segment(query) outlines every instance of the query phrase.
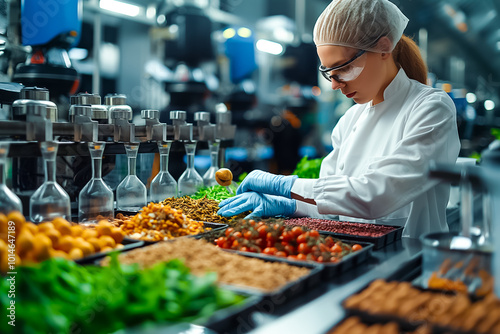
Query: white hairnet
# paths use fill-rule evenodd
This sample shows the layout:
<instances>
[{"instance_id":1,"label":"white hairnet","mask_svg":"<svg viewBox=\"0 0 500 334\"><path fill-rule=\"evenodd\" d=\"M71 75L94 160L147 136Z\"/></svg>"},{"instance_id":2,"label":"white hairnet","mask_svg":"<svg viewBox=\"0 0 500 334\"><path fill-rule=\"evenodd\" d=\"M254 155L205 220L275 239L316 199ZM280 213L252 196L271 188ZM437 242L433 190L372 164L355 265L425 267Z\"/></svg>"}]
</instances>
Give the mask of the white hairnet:
<instances>
[{"instance_id":1,"label":"white hairnet","mask_svg":"<svg viewBox=\"0 0 500 334\"><path fill-rule=\"evenodd\" d=\"M397 6L387 0L333 0L322 13L317 20L314 29L314 42L316 46L327 45L336 45L350 47L363 50L382 53L387 52L391 52L401 37L409 19L401 12ZM387 36L391 43L377 43L382 36Z\"/></svg>"}]
</instances>

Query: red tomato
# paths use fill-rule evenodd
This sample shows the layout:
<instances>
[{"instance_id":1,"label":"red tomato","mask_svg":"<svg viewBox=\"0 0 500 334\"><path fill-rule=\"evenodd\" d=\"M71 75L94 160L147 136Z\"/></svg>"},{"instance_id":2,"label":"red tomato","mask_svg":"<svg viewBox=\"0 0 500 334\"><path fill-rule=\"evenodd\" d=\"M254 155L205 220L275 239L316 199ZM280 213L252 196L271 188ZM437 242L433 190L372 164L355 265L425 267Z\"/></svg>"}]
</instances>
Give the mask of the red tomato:
<instances>
[{"instance_id":1,"label":"red tomato","mask_svg":"<svg viewBox=\"0 0 500 334\"><path fill-rule=\"evenodd\" d=\"M216 240L217 246L222 247L224 243L225 241L226 243L226 238L225 238L221 236L222 237L220 237L217 239Z\"/></svg>"},{"instance_id":2,"label":"red tomato","mask_svg":"<svg viewBox=\"0 0 500 334\"><path fill-rule=\"evenodd\" d=\"M281 235L279 239L283 241L281 242L289 242L292 238L293 237L291 233L292 232L284 231Z\"/></svg>"},{"instance_id":3,"label":"red tomato","mask_svg":"<svg viewBox=\"0 0 500 334\"><path fill-rule=\"evenodd\" d=\"M328 246L330 249L335 243L332 237L330 236L329 236L325 238L325 242L326 246Z\"/></svg>"},{"instance_id":4,"label":"red tomato","mask_svg":"<svg viewBox=\"0 0 500 334\"><path fill-rule=\"evenodd\" d=\"M296 239L297 243L301 244L307 242L307 239L305 233L302 234L299 235L299 237L298 235Z\"/></svg>"},{"instance_id":5,"label":"red tomato","mask_svg":"<svg viewBox=\"0 0 500 334\"><path fill-rule=\"evenodd\" d=\"M271 241L274 243L276 241L276 237L272 232L268 232L266 238L266 240Z\"/></svg>"},{"instance_id":6,"label":"red tomato","mask_svg":"<svg viewBox=\"0 0 500 334\"><path fill-rule=\"evenodd\" d=\"M244 238L248 240L250 240L251 239L253 234L252 231L248 230L250 231L246 231L244 234Z\"/></svg>"},{"instance_id":7,"label":"red tomato","mask_svg":"<svg viewBox=\"0 0 500 334\"><path fill-rule=\"evenodd\" d=\"M235 249L238 248L239 244L238 240L234 240L232 244L231 248Z\"/></svg>"},{"instance_id":8,"label":"red tomato","mask_svg":"<svg viewBox=\"0 0 500 334\"><path fill-rule=\"evenodd\" d=\"M310 253L311 250L309 246L305 243L302 243L298 245L297 251L301 254L306 254Z\"/></svg>"},{"instance_id":9,"label":"red tomato","mask_svg":"<svg viewBox=\"0 0 500 334\"><path fill-rule=\"evenodd\" d=\"M269 255L274 255L277 251L278 250L274 247L266 247L263 251L262 253Z\"/></svg>"},{"instance_id":10,"label":"red tomato","mask_svg":"<svg viewBox=\"0 0 500 334\"><path fill-rule=\"evenodd\" d=\"M234 230L235 229L230 227L226 229L225 234L227 238Z\"/></svg>"},{"instance_id":11,"label":"red tomato","mask_svg":"<svg viewBox=\"0 0 500 334\"><path fill-rule=\"evenodd\" d=\"M303 261L307 260L307 256L305 254L299 253L300 254L296 254L298 255L296 256L298 260L303 260Z\"/></svg>"},{"instance_id":12,"label":"red tomato","mask_svg":"<svg viewBox=\"0 0 500 334\"><path fill-rule=\"evenodd\" d=\"M265 238L265 237L267 233L267 227L264 225L260 226L259 226L257 230L259 234L259 235L261 238Z\"/></svg>"},{"instance_id":13,"label":"red tomato","mask_svg":"<svg viewBox=\"0 0 500 334\"><path fill-rule=\"evenodd\" d=\"M322 243L320 245L319 243L319 248L321 252L330 252L330 248L326 245Z\"/></svg>"},{"instance_id":14,"label":"red tomato","mask_svg":"<svg viewBox=\"0 0 500 334\"><path fill-rule=\"evenodd\" d=\"M336 244L332 246L330 250L333 253L341 253L342 251L342 249L340 245Z\"/></svg>"},{"instance_id":15,"label":"red tomato","mask_svg":"<svg viewBox=\"0 0 500 334\"><path fill-rule=\"evenodd\" d=\"M287 257L287 253L283 251L279 251L275 253L275 256L282 257Z\"/></svg>"},{"instance_id":16,"label":"red tomato","mask_svg":"<svg viewBox=\"0 0 500 334\"><path fill-rule=\"evenodd\" d=\"M238 231L236 232L234 232L233 235L235 238L242 238L242 233Z\"/></svg>"},{"instance_id":17,"label":"red tomato","mask_svg":"<svg viewBox=\"0 0 500 334\"><path fill-rule=\"evenodd\" d=\"M311 230L309 233L310 236L316 238L320 237L319 236L319 232L316 230Z\"/></svg>"},{"instance_id":18,"label":"red tomato","mask_svg":"<svg viewBox=\"0 0 500 334\"><path fill-rule=\"evenodd\" d=\"M248 247L244 246L239 249L239 250L243 252L249 252L250 250Z\"/></svg>"},{"instance_id":19,"label":"red tomato","mask_svg":"<svg viewBox=\"0 0 500 334\"><path fill-rule=\"evenodd\" d=\"M295 247L289 244L288 244L284 246L284 250L289 254L291 255L295 253Z\"/></svg>"},{"instance_id":20,"label":"red tomato","mask_svg":"<svg viewBox=\"0 0 500 334\"><path fill-rule=\"evenodd\" d=\"M291 231L293 236L294 237L296 238L297 237L303 233L303 231L301 227L297 226L296 226L294 227L293 227Z\"/></svg>"},{"instance_id":21,"label":"red tomato","mask_svg":"<svg viewBox=\"0 0 500 334\"><path fill-rule=\"evenodd\" d=\"M318 262L322 263L325 262L324 257L322 256L318 256L317 261Z\"/></svg>"},{"instance_id":22,"label":"red tomato","mask_svg":"<svg viewBox=\"0 0 500 334\"><path fill-rule=\"evenodd\" d=\"M358 244L354 244L352 247L352 250L355 251L361 250L363 248L362 246Z\"/></svg>"},{"instance_id":23,"label":"red tomato","mask_svg":"<svg viewBox=\"0 0 500 334\"><path fill-rule=\"evenodd\" d=\"M335 263L339 262L339 258L337 258L333 256L330 258L330 262Z\"/></svg>"},{"instance_id":24,"label":"red tomato","mask_svg":"<svg viewBox=\"0 0 500 334\"><path fill-rule=\"evenodd\" d=\"M256 222L252 219L250 221L249 219L249 223L251 226L255 226Z\"/></svg>"}]
</instances>

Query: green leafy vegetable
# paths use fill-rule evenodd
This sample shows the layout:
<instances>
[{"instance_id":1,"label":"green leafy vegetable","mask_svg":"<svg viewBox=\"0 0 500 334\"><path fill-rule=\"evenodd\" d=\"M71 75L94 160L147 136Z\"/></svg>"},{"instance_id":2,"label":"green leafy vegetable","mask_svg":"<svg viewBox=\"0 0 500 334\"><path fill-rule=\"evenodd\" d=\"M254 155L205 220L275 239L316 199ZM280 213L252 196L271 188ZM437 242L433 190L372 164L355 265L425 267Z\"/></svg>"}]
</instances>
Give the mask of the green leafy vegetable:
<instances>
[{"instance_id":1,"label":"green leafy vegetable","mask_svg":"<svg viewBox=\"0 0 500 334\"><path fill-rule=\"evenodd\" d=\"M300 178L319 178L319 175L321 164L324 158L321 158L308 160L308 156L304 156L299 162L296 167L296 168L292 174L296 175Z\"/></svg>"},{"instance_id":2,"label":"green leafy vegetable","mask_svg":"<svg viewBox=\"0 0 500 334\"><path fill-rule=\"evenodd\" d=\"M151 323L171 323L200 321L209 317L215 311L241 302L244 298L215 286L216 276L213 272L201 277L192 275L187 267L179 260L173 260L166 263L160 263L148 269L141 269L136 265L126 265L120 264L115 253L109 267L84 267L62 258L53 258L33 267L17 267L15 301L16 309L15 328L4 321L0 322L0 333L109 333L125 328ZM0 295L6 297L9 291L10 285L5 278L0 283ZM0 298L0 306L5 310L10 304L10 298Z\"/></svg>"},{"instance_id":3,"label":"green leafy vegetable","mask_svg":"<svg viewBox=\"0 0 500 334\"><path fill-rule=\"evenodd\" d=\"M491 134L496 138L494 139L500 140L500 128L492 128L491 130Z\"/></svg>"},{"instance_id":4,"label":"green leafy vegetable","mask_svg":"<svg viewBox=\"0 0 500 334\"><path fill-rule=\"evenodd\" d=\"M232 185L228 186L231 187L233 191L233 194L230 194L226 187L219 185L214 185L216 186L207 187L203 187L198 190L195 194L189 196L192 197L190 198L197 199L206 198L218 201L221 201L228 198L233 197L236 192L236 190Z\"/></svg>"}]
</instances>

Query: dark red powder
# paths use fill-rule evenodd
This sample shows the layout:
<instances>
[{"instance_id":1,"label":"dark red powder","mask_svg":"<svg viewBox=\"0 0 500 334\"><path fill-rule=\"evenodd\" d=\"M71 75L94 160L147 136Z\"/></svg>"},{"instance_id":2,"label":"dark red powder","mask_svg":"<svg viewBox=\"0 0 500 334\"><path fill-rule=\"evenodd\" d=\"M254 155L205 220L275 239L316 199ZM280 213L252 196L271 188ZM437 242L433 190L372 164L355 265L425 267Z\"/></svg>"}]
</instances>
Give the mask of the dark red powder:
<instances>
[{"instance_id":1,"label":"dark red powder","mask_svg":"<svg viewBox=\"0 0 500 334\"><path fill-rule=\"evenodd\" d=\"M346 222L322 219L306 218L293 218L285 221L285 224L291 226L303 226L320 231L325 231L342 234L372 237L380 237L396 229L396 228L388 226L374 224Z\"/></svg>"}]
</instances>

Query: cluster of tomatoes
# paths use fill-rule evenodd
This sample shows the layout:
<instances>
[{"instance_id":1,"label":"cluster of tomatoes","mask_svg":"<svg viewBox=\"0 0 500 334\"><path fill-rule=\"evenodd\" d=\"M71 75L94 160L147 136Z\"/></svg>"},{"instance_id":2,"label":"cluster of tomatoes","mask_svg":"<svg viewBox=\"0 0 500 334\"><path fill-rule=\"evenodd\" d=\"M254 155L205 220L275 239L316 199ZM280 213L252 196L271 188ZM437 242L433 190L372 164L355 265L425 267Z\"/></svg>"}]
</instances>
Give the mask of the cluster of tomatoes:
<instances>
[{"instance_id":1,"label":"cluster of tomatoes","mask_svg":"<svg viewBox=\"0 0 500 334\"><path fill-rule=\"evenodd\" d=\"M278 221L272 221L268 222L251 220L242 220L237 225L227 228L224 233L215 240L215 244L220 248L237 250L247 252L261 253L296 260L310 260L320 262L338 262L343 256L362 249L362 246L358 244L350 245L334 239L330 236L325 237L319 234L318 230L311 230L307 228L298 226L290 227Z\"/></svg>"}]
</instances>

